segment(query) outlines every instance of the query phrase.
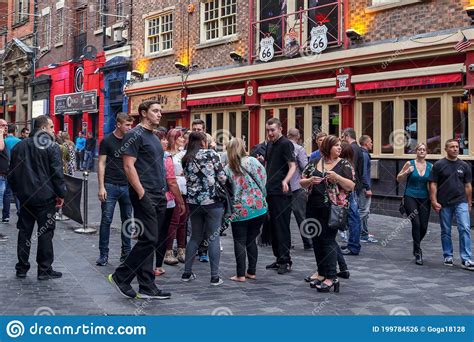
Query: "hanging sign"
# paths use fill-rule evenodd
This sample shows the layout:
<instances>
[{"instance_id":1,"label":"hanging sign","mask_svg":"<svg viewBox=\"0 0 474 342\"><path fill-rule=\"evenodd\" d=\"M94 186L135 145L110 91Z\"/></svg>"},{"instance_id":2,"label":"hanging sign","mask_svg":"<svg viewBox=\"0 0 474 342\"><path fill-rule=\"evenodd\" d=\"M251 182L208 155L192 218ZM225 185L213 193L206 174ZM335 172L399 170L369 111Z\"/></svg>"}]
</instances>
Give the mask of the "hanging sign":
<instances>
[{"instance_id":1,"label":"hanging sign","mask_svg":"<svg viewBox=\"0 0 474 342\"><path fill-rule=\"evenodd\" d=\"M267 62L273 59L275 54L274 47L274 39L272 36L268 35L260 41L260 48L259 59L264 62Z\"/></svg>"},{"instance_id":2,"label":"hanging sign","mask_svg":"<svg viewBox=\"0 0 474 342\"><path fill-rule=\"evenodd\" d=\"M285 42L284 55L289 58L292 58L299 54L300 49L300 45L298 43L297 38L297 34L293 27L291 28L288 33L285 37Z\"/></svg>"},{"instance_id":3,"label":"hanging sign","mask_svg":"<svg viewBox=\"0 0 474 342\"><path fill-rule=\"evenodd\" d=\"M341 75L337 75L337 92L345 92L349 91L349 75L347 74L339 74Z\"/></svg>"},{"instance_id":4,"label":"hanging sign","mask_svg":"<svg viewBox=\"0 0 474 342\"><path fill-rule=\"evenodd\" d=\"M321 26L314 27L312 28L311 33L310 50L315 53L320 53L326 49L328 44L327 33L328 29L326 25L319 25Z\"/></svg>"}]
</instances>

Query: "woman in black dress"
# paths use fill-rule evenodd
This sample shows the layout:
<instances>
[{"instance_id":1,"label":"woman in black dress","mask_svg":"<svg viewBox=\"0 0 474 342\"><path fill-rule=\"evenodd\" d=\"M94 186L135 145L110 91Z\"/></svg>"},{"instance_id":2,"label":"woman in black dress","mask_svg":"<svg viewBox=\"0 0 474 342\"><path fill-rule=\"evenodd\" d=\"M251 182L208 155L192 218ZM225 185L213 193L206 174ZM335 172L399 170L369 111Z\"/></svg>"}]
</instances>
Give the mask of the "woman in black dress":
<instances>
[{"instance_id":1,"label":"woman in black dress","mask_svg":"<svg viewBox=\"0 0 474 342\"><path fill-rule=\"evenodd\" d=\"M339 282L337 278L337 244L336 240L337 230L328 227L331 203L349 207L349 196L355 185L353 168L347 160L340 158L341 150L341 142L338 137L331 135L324 140L320 149L321 157L309 163L303 171L301 183L302 187L312 189L308 198L306 214L306 224L313 226L313 244L318 270L318 274L310 284L320 292L339 292Z\"/></svg>"}]
</instances>

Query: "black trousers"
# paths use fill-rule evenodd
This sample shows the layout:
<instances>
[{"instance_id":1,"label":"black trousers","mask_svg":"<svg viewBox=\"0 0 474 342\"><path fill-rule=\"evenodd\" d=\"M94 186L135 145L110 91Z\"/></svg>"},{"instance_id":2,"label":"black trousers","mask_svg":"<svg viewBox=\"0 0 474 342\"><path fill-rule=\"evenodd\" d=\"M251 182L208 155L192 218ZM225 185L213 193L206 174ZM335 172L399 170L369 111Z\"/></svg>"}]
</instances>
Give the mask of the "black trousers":
<instances>
[{"instance_id":1,"label":"black trousers","mask_svg":"<svg viewBox=\"0 0 474 342\"><path fill-rule=\"evenodd\" d=\"M314 252L317 264L318 274L326 278L332 279L336 278L337 270L336 266L337 264L337 252L339 247L336 241L337 229L332 229L328 227L328 222L330 211L329 207L312 208L308 205L307 214L307 218L315 219L319 222L317 232L318 232L312 239Z\"/></svg>"},{"instance_id":2,"label":"black trousers","mask_svg":"<svg viewBox=\"0 0 474 342\"><path fill-rule=\"evenodd\" d=\"M258 256L258 251L256 239L260 233L261 227L267 214L265 214L249 220L234 222L231 223L234 242L234 252L236 260L237 276L240 277L244 277L246 270L246 255L248 258L248 266L247 273L251 275L255 275Z\"/></svg>"},{"instance_id":3,"label":"black trousers","mask_svg":"<svg viewBox=\"0 0 474 342\"><path fill-rule=\"evenodd\" d=\"M165 216L163 224L160 227L158 234L158 242L156 248L156 264L155 262L156 267L162 267L167 247L167 238L170 225L173 213L176 208L167 208L165 212Z\"/></svg>"},{"instance_id":4,"label":"black trousers","mask_svg":"<svg viewBox=\"0 0 474 342\"><path fill-rule=\"evenodd\" d=\"M54 216L57 210L54 201L42 206L23 205L19 213L19 217L17 225L18 231L18 243L17 248L18 262L15 269L20 272L27 272L30 268L29 257L32 240L32 235L36 221L38 225L37 235L33 236L33 240L38 240L36 261L38 265L38 273L49 272L52 268L51 266L54 260L54 253L52 240L54 235L55 223Z\"/></svg>"},{"instance_id":5,"label":"black trousers","mask_svg":"<svg viewBox=\"0 0 474 342\"><path fill-rule=\"evenodd\" d=\"M408 196L404 196L404 203L407 214L411 221L412 225L413 251L414 254L421 252L421 242L426 235L428 226L431 207L431 204L429 198L425 199L421 199L415 198ZM416 209L417 213L414 213Z\"/></svg>"},{"instance_id":6,"label":"black trousers","mask_svg":"<svg viewBox=\"0 0 474 342\"><path fill-rule=\"evenodd\" d=\"M159 232L164 222L167 201L163 192L146 192L143 198L139 200L137 195L131 188L130 193L130 197L134 211L135 226L137 230L138 240L125 260L115 271L115 277L118 283L130 284L136 276L139 284L139 290L151 291L156 290L154 270L154 263L155 249L158 242Z\"/></svg>"},{"instance_id":7,"label":"black trousers","mask_svg":"<svg viewBox=\"0 0 474 342\"><path fill-rule=\"evenodd\" d=\"M285 264L291 262L290 250L291 246L291 240L290 223L292 208L291 209L292 200L292 196L280 195L269 195L267 198L269 209L272 233L272 247L274 255L278 264Z\"/></svg>"}]
</instances>

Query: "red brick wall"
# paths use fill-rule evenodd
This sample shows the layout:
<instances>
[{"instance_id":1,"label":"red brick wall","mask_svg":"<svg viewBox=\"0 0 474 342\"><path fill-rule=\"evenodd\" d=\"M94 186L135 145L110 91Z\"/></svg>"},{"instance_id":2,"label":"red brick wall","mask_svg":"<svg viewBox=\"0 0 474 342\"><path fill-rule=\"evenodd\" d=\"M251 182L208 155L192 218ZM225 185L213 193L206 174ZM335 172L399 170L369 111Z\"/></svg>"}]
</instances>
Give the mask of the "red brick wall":
<instances>
[{"instance_id":1,"label":"red brick wall","mask_svg":"<svg viewBox=\"0 0 474 342\"><path fill-rule=\"evenodd\" d=\"M8 0L8 13L9 13L7 22L8 30L7 37L7 41L10 42L14 37L20 39L24 38L33 34L34 30L34 16L31 14L34 14L34 1L30 1L29 14L25 23L16 27L13 22L13 17L12 13L14 12L14 5L13 0ZM13 24L15 27L12 27Z\"/></svg>"}]
</instances>

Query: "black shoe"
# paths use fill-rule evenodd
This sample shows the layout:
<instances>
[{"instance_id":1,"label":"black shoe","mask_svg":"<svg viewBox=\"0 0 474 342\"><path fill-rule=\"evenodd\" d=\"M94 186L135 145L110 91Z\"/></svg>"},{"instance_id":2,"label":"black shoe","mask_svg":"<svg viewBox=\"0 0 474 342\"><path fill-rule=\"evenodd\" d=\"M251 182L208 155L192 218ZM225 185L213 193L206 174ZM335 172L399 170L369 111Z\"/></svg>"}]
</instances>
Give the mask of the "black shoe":
<instances>
[{"instance_id":1,"label":"black shoe","mask_svg":"<svg viewBox=\"0 0 474 342\"><path fill-rule=\"evenodd\" d=\"M171 293L162 291L162 290L155 288L157 289L151 290L153 291L140 290L137 296L138 299L155 299L162 300L171 298Z\"/></svg>"},{"instance_id":2,"label":"black shoe","mask_svg":"<svg viewBox=\"0 0 474 342\"><path fill-rule=\"evenodd\" d=\"M286 264L281 264L278 269L277 273L281 275L291 272L291 264L289 263L284 263Z\"/></svg>"},{"instance_id":3,"label":"black shoe","mask_svg":"<svg viewBox=\"0 0 474 342\"><path fill-rule=\"evenodd\" d=\"M323 282L318 286L316 288L318 292L322 292L327 293L331 291L332 290L334 290L335 293L339 293L340 285L338 279L334 279L331 285L328 285Z\"/></svg>"},{"instance_id":4,"label":"black shoe","mask_svg":"<svg viewBox=\"0 0 474 342\"><path fill-rule=\"evenodd\" d=\"M182 278L181 276L181 281L186 282L190 282L188 281L194 280L196 279L196 275L193 273L183 273Z\"/></svg>"},{"instance_id":5,"label":"black shoe","mask_svg":"<svg viewBox=\"0 0 474 342\"><path fill-rule=\"evenodd\" d=\"M277 262L275 262L266 266L266 269L271 269L278 270L280 266Z\"/></svg>"},{"instance_id":6,"label":"black shoe","mask_svg":"<svg viewBox=\"0 0 474 342\"><path fill-rule=\"evenodd\" d=\"M350 275L349 271L347 270L343 270L345 271L341 271L337 273L337 277L345 279L349 279Z\"/></svg>"},{"instance_id":7,"label":"black shoe","mask_svg":"<svg viewBox=\"0 0 474 342\"><path fill-rule=\"evenodd\" d=\"M423 260L421 252L419 252L415 254L415 263L418 265L423 265Z\"/></svg>"},{"instance_id":8,"label":"black shoe","mask_svg":"<svg viewBox=\"0 0 474 342\"><path fill-rule=\"evenodd\" d=\"M27 272L25 271L18 271L17 269L16 273L16 277L19 278L26 278L27 274Z\"/></svg>"},{"instance_id":9,"label":"black shoe","mask_svg":"<svg viewBox=\"0 0 474 342\"><path fill-rule=\"evenodd\" d=\"M222 284L223 284L223 280L219 277L218 276L216 277L211 277L210 285L211 284L213 286L218 286Z\"/></svg>"},{"instance_id":10,"label":"black shoe","mask_svg":"<svg viewBox=\"0 0 474 342\"><path fill-rule=\"evenodd\" d=\"M113 285L119 293L123 296L127 298L136 298L137 296L136 292L133 289L131 285L124 284L120 284L115 280L114 275L115 274L109 274L108 278L109 282Z\"/></svg>"},{"instance_id":11,"label":"black shoe","mask_svg":"<svg viewBox=\"0 0 474 342\"><path fill-rule=\"evenodd\" d=\"M122 252L121 255L120 259L120 263L123 263L127 257L128 257L129 253L126 253Z\"/></svg>"},{"instance_id":12,"label":"black shoe","mask_svg":"<svg viewBox=\"0 0 474 342\"><path fill-rule=\"evenodd\" d=\"M57 271L51 270L47 272L42 272L38 274L37 278L39 279L37 280L47 280L60 278L62 277L62 273Z\"/></svg>"}]
</instances>

